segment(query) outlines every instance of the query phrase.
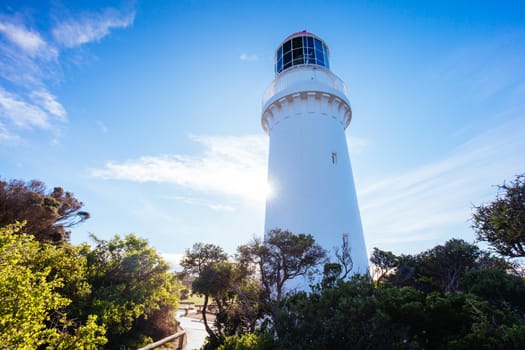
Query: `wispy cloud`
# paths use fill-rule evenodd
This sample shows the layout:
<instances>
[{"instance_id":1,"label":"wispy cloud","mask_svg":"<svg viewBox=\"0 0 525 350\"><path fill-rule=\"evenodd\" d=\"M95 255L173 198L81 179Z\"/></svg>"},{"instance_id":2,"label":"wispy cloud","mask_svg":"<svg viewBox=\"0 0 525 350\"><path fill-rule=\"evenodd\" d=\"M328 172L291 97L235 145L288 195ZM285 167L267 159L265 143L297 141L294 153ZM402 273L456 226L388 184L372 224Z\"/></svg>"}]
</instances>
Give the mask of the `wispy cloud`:
<instances>
[{"instance_id":1,"label":"wispy cloud","mask_svg":"<svg viewBox=\"0 0 525 350\"><path fill-rule=\"evenodd\" d=\"M48 116L45 111L41 109L38 105L21 100L18 96L11 94L0 87L0 116L11 125L21 128L29 129L33 127L44 128L44 129L49 127L49 123Z\"/></svg>"},{"instance_id":2,"label":"wispy cloud","mask_svg":"<svg viewBox=\"0 0 525 350\"><path fill-rule=\"evenodd\" d=\"M47 90L45 82L47 76L55 69L58 52L54 47L44 40L40 34L33 30L27 28L19 22L19 18L10 18L0 15L0 79L0 121L2 125L0 143L10 144L14 141L20 140L19 130L42 129L49 129L53 120L65 121L66 117L66 111L53 94Z\"/></svg>"},{"instance_id":3,"label":"wispy cloud","mask_svg":"<svg viewBox=\"0 0 525 350\"><path fill-rule=\"evenodd\" d=\"M510 179L515 175L525 171L525 139L522 134L525 129L525 118L513 120L472 138L457 148L446 157L396 175L386 174L381 181L365 182L358 190L364 227L368 242L371 246L404 242L433 241L446 235L450 236L465 234L464 232L451 232L450 230L459 228L468 229L472 205L493 199L496 185Z\"/></svg>"},{"instance_id":4,"label":"wispy cloud","mask_svg":"<svg viewBox=\"0 0 525 350\"><path fill-rule=\"evenodd\" d=\"M198 136L192 135L190 139L205 146L203 154L196 156L179 154L158 156L146 156L123 162L107 162L104 168L91 170L92 176L108 179L123 180L141 182L157 182L174 183L185 188L200 192L225 195L242 199L259 201L265 199L266 187L267 137L262 135L236 136ZM215 209L226 209L217 206Z\"/></svg>"},{"instance_id":5,"label":"wispy cloud","mask_svg":"<svg viewBox=\"0 0 525 350\"><path fill-rule=\"evenodd\" d=\"M57 50L49 45L40 35L38 32L28 29L24 25L11 23L3 16L0 23L0 33L2 33L8 41L22 51L31 56L40 56L46 58L46 59L55 58L57 54Z\"/></svg>"},{"instance_id":6,"label":"wispy cloud","mask_svg":"<svg viewBox=\"0 0 525 350\"><path fill-rule=\"evenodd\" d=\"M241 61L256 61L260 58L258 56L254 54L242 53L239 58L240 58Z\"/></svg>"},{"instance_id":7,"label":"wispy cloud","mask_svg":"<svg viewBox=\"0 0 525 350\"><path fill-rule=\"evenodd\" d=\"M40 32L33 28L27 26L25 22L32 22L30 18L26 18L19 14L12 16L0 15L0 142L5 143L20 139L23 130L38 129L50 130L52 126L57 126L56 122L64 122L68 119L66 109L55 95L50 91L49 82L56 82L60 81L61 64L59 59L61 50L77 47L88 42L98 41L109 34L113 28L126 28L132 23L135 15L132 11L122 13L115 9L106 9L99 13L85 13L57 23L50 33ZM44 13L39 13L44 16L50 14Z\"/></svg>"},{"instance_id":8,"label":"wispy cloud","mask_svg":"<svg viewBox=\"0 0 525 350\"><path fill-rule=\"evenodd\" d=\"M16 135L11 134L4 125L0 122L0 142L7 144L11 144L14 142L16 143L19 139L20 138Z\"/></svg>"},{"instance_id":9,"label":"wispy cloud","mask_svg":"<svg viewBox=\"0 0 525 350\"><path fill-rule=\"evenodd\" d=\"M58 119L64 121L66 118L66 112L64 107L58 102L56 97L47 90L38 90L31 93L32 100L38 105L42 107L45 111L54 116Z\"/></svg>"},{"instance_id":10,"label":"wispy cloud","mask_svg":"<svg viewBox=\"0 0 525 350\"><path fill-rule=\"evenodd\" d=\"M56 70L56 66L58 55L58 50L51 44L46 41L40 33L28 28L21 22L19 17L9 17L0 15L0 77L13 84L26 90L44 86L44 80Z\"/></svg>"},{"instance_id":11,"label":"wispy cloud","mask_svg":"<svg viewBox=\"0 0 525 350\"><path fill-rule=\"evenodd\" d=\"M60 23L53 29L52 33L57 43L69 48L77 47L87 43L99 41L104 37L108 35L112 29L126 28L133 23L135 16L135 12L123 13L111 8L99 13L85 13L66 20Z\"/></svg>"},{"instance_id":12,"label":"wispy cloud","mask_svg":"<svg viewBox=\"0 0 525 350\"><path fill-rule=\"evenodd\" d=\"M169 197L167 196L163 198L169 199L173 199L181 201L187 204L207 207L208 208L214 211L225 212L233 212L237 210L233 206L226 204L214 202L204 198L200 198L195 196L190 197L186 196L173 196Z\"/></svg>"}]
</instances>

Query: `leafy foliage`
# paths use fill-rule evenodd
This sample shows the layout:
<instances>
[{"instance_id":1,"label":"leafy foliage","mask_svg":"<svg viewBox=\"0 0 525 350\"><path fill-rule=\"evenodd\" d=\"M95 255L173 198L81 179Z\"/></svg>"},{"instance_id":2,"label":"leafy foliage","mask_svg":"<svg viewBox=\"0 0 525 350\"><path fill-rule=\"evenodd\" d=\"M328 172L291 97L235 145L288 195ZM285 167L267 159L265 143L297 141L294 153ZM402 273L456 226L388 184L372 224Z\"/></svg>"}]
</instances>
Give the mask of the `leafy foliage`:
<instances>
[{"instance_id":1,"label":"leafy foliage","mask_svg":"<svg viewBox=\"0 0 525 350\"><path fill-rule=\"evenodd\" d=\"M505 183L499 187L499 192L497 198L492 202L488 204L475 207L475 211L473 215L473 227L477 234L479 240L488 242L500 255L511 257L525 257L525 174L521 174L509 183Z\"/></svg>"},{"instance_id":2,"label":"leafy foliage","mask_svg":"<svg viewBox=\"0 0 525 350\"><path fill-rule=\"evenodd\" d=\"M525 326L522 313L511 298L504 297L499 304L491 304L480 295L461 292L454 293L426 292L410 287L398 287L388 284L382 284L376 287L368 277L356 276L348 281L338 281L337 286L322 289L319 293L299 293L288 298L280 310L279 321L275 323L276 331L279 336L276 341L275 349L478 349L482 348L499 349L522 349L525 345ZM524 285L523 281L513 280L521 286L515 286L519 291Z\"/></svg>"},{"instance_id":3,"label":"leafy foliage","mask_svg":"<svg viewBox=\"0 0 525 350\"><path fill-rule=\"evenodd\" d=\"M229 336L225 338L223 343L216 349L221 350L271 350L275 349L275 343L273 337L265 332L260 333L247 333L240 336Z\"/></svg>"},{"instance_id":4,"label":"leafy foliage","mask_svg":"<svg viewBox=\"0 0 525 350\"><path fill-rule=\"evenodd\" d=\"M61 187L56 187L51 191L47 191L45 184L41 181L33 180L26 183L19 180L13 180L9 182L0 180L0 227L17 222L26 221L24 232L33 235L39 242L62 244L69 240L69 228L89 218L89 213L80 210L83 205L72 193L65 191Z\"/></svg>"},{"instance_id":5,"label":"leafy foliage","mask_svg":"<svg viewBox=\"0 0 525 350\"><path fill-rule=\"evenodd\" d=\"M118 349L124 346L135 348L175 332L177 327L174 317L178 303L178 283L174 275L168 271L169 266L146 241L131 235L123 239L117 237L109 241L96 239L96 245L93 249L86 245L77 247L68 245L58 246L38 242L30 235L21 232L21 224L0 229L0 344L10 347L33 349L40 347L56 349L95 349L106 343L107 349Z\"/></svg>"},{"instance_id":6,"label":"leafy foliage","mask_svg":"<svg viewBox=\"0 0 525 350\"><path fill-rule=\"evenodd\" d=\"M112 239L107 241L93 237L96 244L93 249L85 249L81 252L87 260L88 271L87 280L92 290L88 297L84 299L80 317L93 313L99 315L100 319L107 327L108 349L118 349L125 346L134 348L176 332L176 323L174 319L178 304L178 295L179 285L175 275L169 272L169 266L154 249L149 246L147 241L132 234L123 238L116 236Z\"/></svg>"},{"instance_id":7,"label":"leafy foliage","mask_svg":"<svg viewBox=\"0 0 525 350\"><path fill-rule=\"evenodd\" d=\"M373 293L373 285L366 277L357 276L346 282L339 280L336 287L323 289L320 293L307 294L302 292L288 298L278 315L279 321L275 323L276 331L279 336L277 343L279 349L349 349L380 348L384 341L383 330L388 328L383 327L385 317L377 307L377 301Z\"/></svg>"},{"instance_id":8,"label":"leafy foliage","mask_svg":"<svg viewBox=\"0 0 525 350\"><path fill-rule=\"evenodd\" d=\"M377 283L381 283L382 280L399 265L399 261L397 257L390 251L384 251L374 247L370 260L374 268L373 271L374 279Z\"/></svg>"},{"instance_id":9,"label":"leafy foliage","mask_svg":"<svg viewBox=\"0 0 525 350\"><path fill-rule=\"evenodd\" d=\"M224 329L223 324L226 317L226 309L231 302L234 296L232 291L235 279L235 267L233 263L225 262L218 262L210 264L203 268L199 275L194 281L192 285L192 289L194 293L205 296L203 311L207 312L210 299L214 301L217 308L217 314L214 331L205 321L205 326L209 336L217 340L221 339L224 335ZM203 320L206 317L205 312L203 312Z\"/></svg>"},{"instance_id":10,"label":"leafy foliage","mask_svg":"<svg viewBox=\"0 0 525 350\"><path fill-rule=\"evenodd\" d=\"M180 263L183 268L185 273L191 276L196 276L205 268L214 263L228 261L228 256L221 247L211 244L195 243L191 250L187 248L185 254Z\"/></svg>"},{"instance_id":11,"label":"leafy foliage","mask_svg":"<svg viewBox=\"0 0 525 350\"><path fill-rule=\"evenodd\" d=\"M477 246L458 239L451 239L443 245L438 245L433 248L416 255L402 255L398 257L390 257L399 263L394 274L386 275L385 280L397 286L411 286L415 288L426 292L437 291L445 293L457 291L459 282L466 271L490 268L499 268L504 270L510 266L501 259L491 256L487 253L480 250Z\"/></svg>"},{"instance_id":12,"label":"leafy foliage","mask_svg":"<svg viewBox=\"0 0 525 350\"><path fill-rule=\"evenodd\" d=\"M56 349L95 349L106 342L104 335L105 331L103 327L97 323L97 316L89 314L83 325L76 322L69 318L65 310L72 301L58 292L65 286L62 272L66 270L65 266L71 266L71 261L60 252L60 248L34 241L33 237L22 232L22 225L16 224L0 229L0 345L5 348L18 348L31 349L39 347L44 347ZM44 261L55 261L56 265L47 265ZM62 262L64 266L61 272L61 266L53 271L53 266L59 266Z\"/></svg>"},{"instance_id":13,"label":"leafy foliage","mask_svg":"<svg viewBox=\"0 0 525 350\"><path fill-rule=\"evenodd\" d=\"M211 344L221 344L226 336L239 334L255 330L255 323L258 317L259 288L255 282L249 275L249 271L242 264L228 261L228 257L220 247L208 244L196 243L191 250L187 250L182 260L182 265L186 274L197 274L191 286L193 293L204 296L202 315L206 329L209 335ZM214 328L209 327L207 320L207 315L210 310L211 302L216 309L215 314Z\"/></svg>"},{"instance_id":14,"label":"leafy foliage","mask_svg":"<svg viewBox=\"0 0 525 350\"><path fill-rule=\"evenodd\" d=\"M326 252L316 243L312 235L306 234L294 234L286 230L272 229L266 236L264 241L254 239L250 244L238 247L238 251L239 261L245 264L250 263L257 266L261 281L264 296L269 303L275 306L279 305L286 293L286 283L296 278L301 278L313 273L318 265L323 261L326 256Z\"/></svg>"}]
</instances>

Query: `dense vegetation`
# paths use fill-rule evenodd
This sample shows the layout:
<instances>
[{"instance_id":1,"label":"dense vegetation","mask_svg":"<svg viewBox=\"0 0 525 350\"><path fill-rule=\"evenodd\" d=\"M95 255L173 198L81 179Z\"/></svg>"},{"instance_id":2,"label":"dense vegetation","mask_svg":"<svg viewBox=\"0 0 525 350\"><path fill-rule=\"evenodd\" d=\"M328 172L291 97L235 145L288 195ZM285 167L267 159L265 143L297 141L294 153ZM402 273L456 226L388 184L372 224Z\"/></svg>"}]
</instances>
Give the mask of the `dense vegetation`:
<instances>
[{"instance_id":1,"label":"dense vegetation","mask_svg":"<svg viewBox=\"0 0 525 350\"><path fill-rule=\"evenodd\" d=\"M513 181L502 185L495 201L474 208L472 224L479 240L489 244L491 251L483 250L474 244L456 238L416 255L400 255L374 248L371 258L372 276L349 276L352 266L347 247L341 247L337 261L325 262L326 253L309 234L297 234L277 229L270 232L264 241L256 239L239 247L234 257L229 257L220 246L198 243L188 249L181 263L185 271L176 277L159 255L145 240L132 235L105 240L93 236L93 245L70 245L68 228L90 217L74 195L59 188L49 192L41 182L0 181L0 349L109 349L136 348L176 331L174 315L182 287L178 279L192 282L192 291L204 298L203 319L207 317L212 308L215 316L212 326L205 322L209 337L204 349L240 350L248 349L525 349L525 285L518 259L524 257L525 231L525 175L519 175ZM313 279L309 293L287 290L287 283L297 277L307 277L314 272L323 276L322 280Z\"/></svg>"},{"instance_id":2,"label":"dense vegetation","mask_svg":"<svg viewBox=\"0 0 525 350\"><path fill-rule=\"evenodd\" d=\"M136 348L175 332L177 327L174 317L178 304L179 284L174 274L169 271L169 266L145 240L132 235L105 240L93 236L94 245L70 245L67 228L89 217L88 213L80 211L82 204L70 193L57 188L48 193L41 182L33 181L26 184L19 181L0 182L0 221L3 226L0 230L0 349L98 349L102 347L108 349Z\"/></svg>"},{"instance_id":3,"label":"dense vegetation","mask_svg":"<svg viewBox=\"0 0 525 350\"><path fill-rule=\"evenodd\" d=\"M479 239L487 242L493 250L485 251L473 244L455 238L417 255L398 255L375 248L371 257L372 276L357 276L346 278L351 262L343 252L337 261L324 264L323 280L313 284L309 293L288 291L285 287L287 280L306 274L322 262L324 254L309 235L295 235L287 231L273 230L263 242L256 240L239 247L233 261L228 259L220 247L200 244L187 251L183 266L187 272L194 274L193 291L219 305L215 327L208 327L209 337L205 349L241 350L246 349L525 349L525 284L522 274L522 267L511 258L523 257L525 210L525 182L522 174L511 183L502 185L496 201L474 208L473 225Z\"/></svg>"}]
</instances>

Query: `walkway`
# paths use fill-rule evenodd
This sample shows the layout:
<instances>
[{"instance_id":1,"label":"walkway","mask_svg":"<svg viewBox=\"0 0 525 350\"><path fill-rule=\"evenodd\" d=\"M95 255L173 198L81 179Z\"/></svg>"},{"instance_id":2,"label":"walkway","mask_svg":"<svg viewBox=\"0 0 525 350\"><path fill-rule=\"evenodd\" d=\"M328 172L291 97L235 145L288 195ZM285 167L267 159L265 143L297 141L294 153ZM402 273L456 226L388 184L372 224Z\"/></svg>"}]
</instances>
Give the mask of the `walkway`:
<instances>
[{"instance_id":1,"label":"walkway","mask_svg":"<svg viewBox=\"0 0 525 350\"><path fill-rule=\"evenodd\" d=\"M182 313L176 318L180 323L181 327L186 331L187 339L187 344L184 350L190 350L199 349L205 344L205 339L208 335L205 329L203 321L200 320L200 318L196 318L197 314L193 314L188 317L180 316L184 314Z\"/></svg>"}]
</instances>

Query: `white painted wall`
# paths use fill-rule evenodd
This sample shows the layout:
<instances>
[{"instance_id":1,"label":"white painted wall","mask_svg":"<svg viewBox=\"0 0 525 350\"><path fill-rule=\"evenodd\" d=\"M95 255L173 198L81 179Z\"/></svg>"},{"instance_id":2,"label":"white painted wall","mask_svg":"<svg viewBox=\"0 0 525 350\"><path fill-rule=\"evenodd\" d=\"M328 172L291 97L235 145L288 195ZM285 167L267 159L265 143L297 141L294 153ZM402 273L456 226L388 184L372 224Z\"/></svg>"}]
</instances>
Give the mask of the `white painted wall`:
<instances>
[{"instance_id":1,"label":"white painted wall","mask_svg":"<svg viewBox=\"0 0 525 350\"><path fill-rule=\"evenodd\" d=\"M265 232L273 228L285 229L295 233L311 233L322 247L330 251L334 262L334 248L342 246L343 234L348 234L354 266L353 273L368 273L368 261L346 139L344 130L351 118L351 110L345 93L344 84L328 70L319 68L314 69L306 66L281 73L271 85L273 95L268 95L264 104L262 123L270 138L268 172L268 180L272 193L267 200L266 209ZM297 285L291 286L306 289L307 284L295 281ZM332 158L333 152L337 157L335 165ZM286 79L286 83L280 83L279 79ZM335 86L331 81L336 81L340 85Z\"/></svg>"}]
</instances>

